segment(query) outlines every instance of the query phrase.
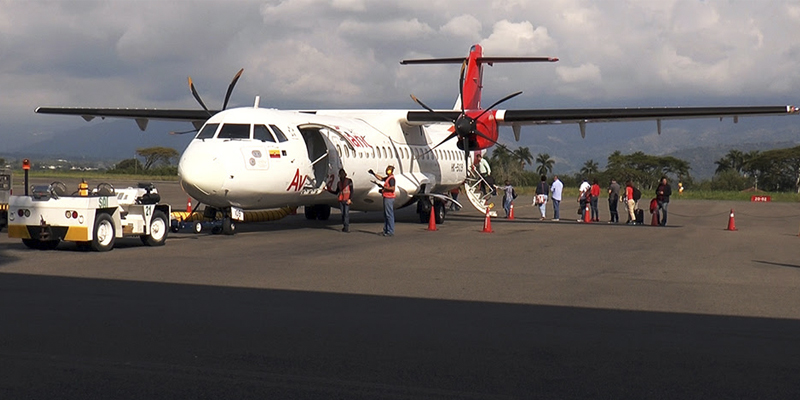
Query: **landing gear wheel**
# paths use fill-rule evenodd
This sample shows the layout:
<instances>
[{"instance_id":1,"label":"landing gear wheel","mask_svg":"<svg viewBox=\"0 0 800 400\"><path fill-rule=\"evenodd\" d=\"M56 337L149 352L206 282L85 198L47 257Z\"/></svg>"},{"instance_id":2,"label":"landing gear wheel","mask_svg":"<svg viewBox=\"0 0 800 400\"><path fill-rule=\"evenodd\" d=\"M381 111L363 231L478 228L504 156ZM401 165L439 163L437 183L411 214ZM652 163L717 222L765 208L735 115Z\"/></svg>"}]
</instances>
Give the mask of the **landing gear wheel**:
<instances>
[{"instance_id":1,"label":"landing gear wheel","mask_svg":"<svg viewBox=\"0 0 800 400\"><path fill-rule=\"evenodd\" d=\"M441 224L444 222L446 213L446 208L443 202L439 201L435 201L434 203L434 207L433 209L435 213L435 221L437 224Z\"/></svg>"},{"instance_id":2,"label":"landing gear wheel","mask_svg":"<svg viewBox=\"0 0 800 400\"><path fill-rule=\"evenodd\" d=\"M317 219L322 220L328 220L331 214L331 207L327 205L321 204L319 204L314 206L316 214Z\"/></svg>"},{"instance_id":3,"label":"landing gear wheel","mask_svg":"<svg viewBox=\"0 0 800 400\"><path fill-rule=\"evenodd\" d=\"M164 245L168 235L167 224L167 217L162 211L156 210L154 212L149 225L149 234L141 236L140 237L143 243L149 246L160 246Z\"/></svg>"},{"instance_id":4,"label":"landing gear wheel","mask_svg":"<svg viewBox=\"0 0 800 400\"><path fill-rule=\"evenodd\" d=\"M315 220L317 217L316 210L316 206L314 205L307 205L305 206L304 207L304 213L307 220Z\"/></svg>"},{"instance_id":5,"label":"landing gear wheel","mask_svg":"<svg viewBox=\"0 0 800 400\"><path fill-rule=\"evenodd\" d=\"M91 246L93 250L100 252L110 251L113 247L115 242L115 226L113 220L110 215L103 213L97 215L94 226L94 234L91 242Z\"/></svg>"},{"instance_id":6,"label":"landing gear wheel","mask_svg":"<svg viewBox=\"0 0 800 400\"><path fill-rule=\"evenodd\" d=\"M229 217L224 217L222 221L222 233L226 235L234 235L236 230L235 222Z\"/></svg>"}]
</instances>

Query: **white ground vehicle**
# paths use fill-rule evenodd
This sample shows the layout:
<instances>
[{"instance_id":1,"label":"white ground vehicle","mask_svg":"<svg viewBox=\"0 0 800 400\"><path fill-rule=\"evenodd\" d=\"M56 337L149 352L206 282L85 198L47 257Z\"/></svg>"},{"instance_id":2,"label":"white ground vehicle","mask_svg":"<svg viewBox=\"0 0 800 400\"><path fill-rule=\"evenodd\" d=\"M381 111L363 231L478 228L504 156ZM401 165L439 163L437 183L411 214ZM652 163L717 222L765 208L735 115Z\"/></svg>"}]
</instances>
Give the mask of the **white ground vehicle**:
<instances>
[{"instance_id":1,"label":"white ground vehicle","mask_svg":"<svg viewBox=\"0 0 800 400\"><path fill-rule=\"evenodd\" d=\"M160 197L152 184L139 184L137 188L114 189L111 185L103 183L86 196L66 195L66 188L63 183L55 182L48 186L36 186L30 196L10 196L9 203L8 232L9 238L19 238L30 248L46 250L55 248L61 240L78 242L79 248L107 251L114 247L115 239L125 236L139 236L144 244L151 246L159 246L165 243L169 231L171 210L169 205L159 203Z\"/></svg>"}]
</instances>

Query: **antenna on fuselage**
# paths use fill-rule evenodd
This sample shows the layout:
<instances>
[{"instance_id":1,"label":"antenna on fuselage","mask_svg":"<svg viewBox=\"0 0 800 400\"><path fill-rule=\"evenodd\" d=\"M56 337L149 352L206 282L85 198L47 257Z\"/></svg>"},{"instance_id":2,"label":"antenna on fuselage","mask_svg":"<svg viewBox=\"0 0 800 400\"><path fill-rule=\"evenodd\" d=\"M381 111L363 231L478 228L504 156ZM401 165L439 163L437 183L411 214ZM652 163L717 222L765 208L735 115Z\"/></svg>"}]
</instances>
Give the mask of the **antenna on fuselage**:
<instances>
[{"instance_id":1,"label":"antenna on fuselage","mask_svg":"<svg viewBox=\"0 0 800 400\"><path fill-rule=\"evenodd\" d=\"M260 96L255 96L254 105L254 107L255 109L259 108L260 102Z\"/></svg>"}]
</instances>

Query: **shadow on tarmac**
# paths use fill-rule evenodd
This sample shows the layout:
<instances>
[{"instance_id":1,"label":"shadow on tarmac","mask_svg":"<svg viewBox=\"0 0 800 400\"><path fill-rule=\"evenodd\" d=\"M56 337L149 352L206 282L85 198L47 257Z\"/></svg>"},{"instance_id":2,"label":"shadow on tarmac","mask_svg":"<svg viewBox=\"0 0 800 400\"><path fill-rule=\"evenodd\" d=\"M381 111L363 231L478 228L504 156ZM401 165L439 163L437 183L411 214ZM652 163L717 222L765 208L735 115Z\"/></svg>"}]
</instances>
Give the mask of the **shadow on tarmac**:
<instances>
[{"instance_id":1,"label":"shadow on tarmac","mask_svg":"<svg viewBox=\"0 0 800 400\"><path fill-rule=\"evenodd\" d=\"M0 391L2 398L117 399L188 398L347 398L575 398L799 398L800 390L796 377L800 370L800 321L793 320L476 302L311 292L54 277L0 273Z\"/></svg>"}]
</instances>

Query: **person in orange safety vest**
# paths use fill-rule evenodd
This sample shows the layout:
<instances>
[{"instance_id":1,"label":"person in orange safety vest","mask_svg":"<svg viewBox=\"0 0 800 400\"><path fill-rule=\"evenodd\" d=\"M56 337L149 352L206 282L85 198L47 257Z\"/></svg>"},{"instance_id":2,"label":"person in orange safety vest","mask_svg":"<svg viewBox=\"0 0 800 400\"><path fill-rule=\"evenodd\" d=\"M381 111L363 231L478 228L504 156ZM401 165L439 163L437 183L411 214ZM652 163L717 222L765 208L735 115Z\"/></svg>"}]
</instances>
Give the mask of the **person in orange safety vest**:
<instances>
[{"instance_id":1,"label":"person in orange safety vest","mask_svg":"<svg viewBox=\"0 0 800 400\"><path fill-rule=\"evenodd\" d=\"M371 170L368 171L379 180L384 182L380 190L383 197L384 213L384 228L381 234L383 236L390 237L394 235L395 220L394 215L394 206L396 183L395 178L393 174L394 170L394 166L390 165L386 167L386 176L382 176L375 173Z\"/></svg>"},{"instance_id":2,"label":"person in orange safety vest","mask_svg":"<svg viewBox=\"0 0 800 400\"><path fill-rule=\"evenodd\" d=\"M342 168L339 169L339 181L335 190L328 188L328 191L334 194L338 195L338 200L339 202L343 225L342 232L349 232L349 210L352 203L351 197L353 190L353 184L351 179L347 177L346 171Z\"/></svg>"}]
</instances>

